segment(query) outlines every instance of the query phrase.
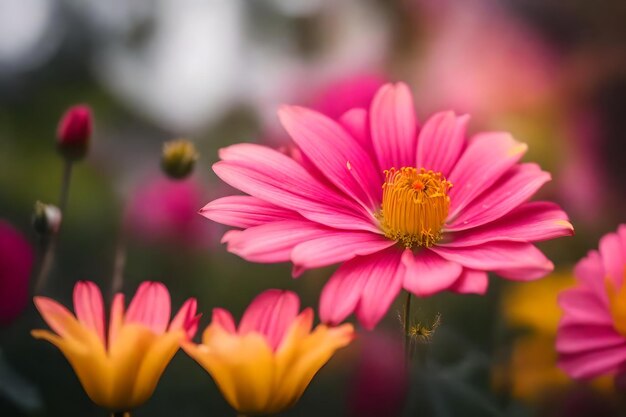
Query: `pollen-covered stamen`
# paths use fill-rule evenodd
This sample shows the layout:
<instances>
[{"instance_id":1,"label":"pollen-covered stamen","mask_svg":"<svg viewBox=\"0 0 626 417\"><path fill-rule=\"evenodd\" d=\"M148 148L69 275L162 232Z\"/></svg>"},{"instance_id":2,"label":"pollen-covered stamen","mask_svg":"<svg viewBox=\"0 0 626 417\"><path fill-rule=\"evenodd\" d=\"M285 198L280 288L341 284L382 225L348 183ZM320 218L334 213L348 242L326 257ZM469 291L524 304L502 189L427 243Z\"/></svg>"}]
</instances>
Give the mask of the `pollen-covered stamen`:
<instances>
[{"instance_id":1,"label":"pollen-covered stamen","mask_svg":"<svg viewBox=\"0 0 626 417\"><path fill-rule=\"evenodd\" d=\"M447 217L450 203L450 199L447 194L452 185L441 173L410 167L404 167L398 170L393 168L384 172L386 177L383 187L383 195L382 206L379 216L381 227L387 238L396 240L409 249L415 246L424 247L429 247L435 244L441 237L441 230Z\"/></svg>"}]
</instances>

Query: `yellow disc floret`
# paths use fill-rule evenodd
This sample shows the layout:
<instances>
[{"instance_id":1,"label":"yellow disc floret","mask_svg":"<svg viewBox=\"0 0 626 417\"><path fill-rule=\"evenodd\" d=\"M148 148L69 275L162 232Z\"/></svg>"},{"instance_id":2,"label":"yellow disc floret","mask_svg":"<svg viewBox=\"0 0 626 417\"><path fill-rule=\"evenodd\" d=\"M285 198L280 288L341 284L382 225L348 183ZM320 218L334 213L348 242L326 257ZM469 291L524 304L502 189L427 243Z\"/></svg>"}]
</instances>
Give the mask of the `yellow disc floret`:
<instances>
[{"instance_id":1,"label":"yellow disc floret","mask_svg":"<svg viewBox=\"0 0 626 417\"><path fill-rule=\"evenodd\" d=\"M394 168L385 171L385 181L383 185L383 191L382 208L379 214L379 220L386 237L398 241L408 248L417 247L429 247L435 244L441 237L441 231L447 217L450 203L450 199L447 193L453 185L445 179L441 173L428 170L409 167L404 167L398 170Z\"/></svg>"}]
</instances>

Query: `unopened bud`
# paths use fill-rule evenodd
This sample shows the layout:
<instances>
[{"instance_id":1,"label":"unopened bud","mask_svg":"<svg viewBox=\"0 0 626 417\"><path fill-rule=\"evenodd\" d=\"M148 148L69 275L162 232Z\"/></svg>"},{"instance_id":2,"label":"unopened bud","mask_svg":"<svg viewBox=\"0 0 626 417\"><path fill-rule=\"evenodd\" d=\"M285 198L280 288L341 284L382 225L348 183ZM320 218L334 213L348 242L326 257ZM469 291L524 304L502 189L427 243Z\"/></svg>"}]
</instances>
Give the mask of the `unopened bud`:
<instances>
[{"instance_id":1,"label":"unopened bud","mask_svg":"<svg viewBox=\"0 0 626 417\"><path fill-rule=\"evenodd\" d=\"M39 201L35 203L32 221L33 227L37 233L43 236L52 235L57 233L61 225L62 215L59 208L50 204L46 204Z\"/></svg>"},{"instance_id":2,"label":"unopened bud","mask_svg":"<svg viewBox=\"0 0 626 417\"><path fill-rule=\"evenodd\" d=\"M66 157L73 160L84 158L88 149L90 138L92 134L92 113L90 107L86 105L76 105L68 109L60 120L57 130L57 146L60 152Z\"/></svg>"},{"instance_id":3,"label":"unopened bud","mask_svg":"<svg viewBox=\"0 0 626 417\"><path fill-rule=\"evenodd\" d=\"M174 179L182 179L186 177L191 173L198 158L198 154L193 143L184 139L179 139L164 143L163 148L161 164L162 168L167 175Z\"/></svg>"}]
</instances>

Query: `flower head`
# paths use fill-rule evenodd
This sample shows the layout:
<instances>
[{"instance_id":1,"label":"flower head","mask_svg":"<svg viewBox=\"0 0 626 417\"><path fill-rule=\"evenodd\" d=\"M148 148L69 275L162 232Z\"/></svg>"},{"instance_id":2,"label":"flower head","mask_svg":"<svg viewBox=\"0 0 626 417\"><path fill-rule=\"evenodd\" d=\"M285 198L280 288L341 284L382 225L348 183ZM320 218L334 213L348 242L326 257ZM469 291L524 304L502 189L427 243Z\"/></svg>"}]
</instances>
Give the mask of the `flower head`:
<instances>
[{"instance_id":1,"label":"flower head","mask_svg":"<svg viewBox=\"0 0 626 417\"><path fill-rule=\"evenodd\" d=\"M10 224L4 220L0 220L0 325L5 325L11 323L24 309L28 302L29 279L33 263L33 251L30 245L23 235Z\"/></svg>"},{"instance_id":2,"label":"flower head","mask_svg":"<svg viewBox=\"0 0 626 417\"><path fill-rule=\"evenodd\" d=\"M182 179L187 177L192 172L199 155L198 154L193 143L185 139L180 139L167 142L163 145L161 164L163 170L171 179Z\"/></svg>"},{"instance_id":3,"label":"flower head","mask_svg":"<svg viewBox=\"0 0 626 417\"><path fill-rule=\"evenodd\" d=\"M125 312L124 307L124 295L118 292L113 299L108 327L105 321L102 293L93 282L78 282L74 288L74 307L75 315L54 300L44 297L34 297L35 305L54 333L46 330L33 330L32 334L35 338L47 340L59 348L70 363L91 400L98 405L112 411L128 411L144 403L152 394L162 373L183 340L191 338L196 332L199 318L196 314L196 299L188 299L170 323L170 295L163 283L143 282Z\"/></svg>"},{"instance_id":4,"label":"flower head","mask_svg":"<svg viewBox=\"0 0 626 417\"><path fill-rule=\"evenodd\" d=\"M47 204L37 201L34 206L32 220L33 228L39 235L44 236L52 235L58 233L62 220L62 214L59 208L51 204Z\"/></svg>"},{"instance_id":5,"label":"flower head","mask_svg":"<svg viewBox=\"0 0 626 417\"><path fill-rule=\"evenodd\" d=\"M387 84L378 91L369 109L355 108L335 120L307 108L285 107L280 111L281 122L303 155L297 160L266 147L249 144L234 145L220 151L221 161L214 165L214 171L224 182L250 195L221 198L210 203L200 212L207 218L241 229L230 231L223 238L230 251L254 262L294 262L294 276L305 270L335 264L341 264L321 293L320 310L322 321L338 324L354 311L365 326L371 329L383 317L402 287L420 297L446 290L467 293L484 293L488 287L487 272L492 271L508 279L525 280L540 278L553 269L552 263L534 246L532 242L573 234L573 228L562 210L551 202L527 202L551 176L533 163L519 163L527 148L506 133L493 132L476 134L468 141L465 136L468 117L448 112L437 113L420 126L416 119L411 92L405 84Z\"/></svg>"},{"instance_id":6,"label":"flower head","mask_svg":"<svg viewBox=\"0 0 626 417\"><path fill-rule=\"evenodd\" d=\"M57 130L57 145L62 154L71 159L79 159L84 157L88 147L90 138L92 134L92 113L90 107L86 105L77 105L70 108L65 112L60 121Z\"/></svg>"},{"instance_id":7,"label":"flower head","mask_svg":"<svg viewBox=\"0 0 626 417\"><path fill-rule=\"evenodd\" d=\"M312 330L313 312L310 307L299 313L299 300L296 294L288 291L267 290L255 298L244 313L237 328L229 311L214 309L212 322L204 332L201 345L189 343L183 345L184 350L211 374L228 403L240 413L247 415L261 415L277 413L294 405L301 396L315 374L331 357L336 350L349 344L353 337L353 327L348 323L332 329L322 324Z\"/></svg>"},{"instance_id":8,"label":"flower head","mask_svg":"<svg viewBox=\"0 0 626 417\"><path fill-rule=\"evenodd\" d=\"M588 255L577 264L574 272L578 285L561 293L559 297L559 303L563 311L563 316L559 324L556 346L559 356L559 366L574 379L587 379L602 375L613 375L626 371L626 284L626 225L621 225L616 232L605 235L600 241L598 250L590 251Z\"/></svg>"}]
</instances>

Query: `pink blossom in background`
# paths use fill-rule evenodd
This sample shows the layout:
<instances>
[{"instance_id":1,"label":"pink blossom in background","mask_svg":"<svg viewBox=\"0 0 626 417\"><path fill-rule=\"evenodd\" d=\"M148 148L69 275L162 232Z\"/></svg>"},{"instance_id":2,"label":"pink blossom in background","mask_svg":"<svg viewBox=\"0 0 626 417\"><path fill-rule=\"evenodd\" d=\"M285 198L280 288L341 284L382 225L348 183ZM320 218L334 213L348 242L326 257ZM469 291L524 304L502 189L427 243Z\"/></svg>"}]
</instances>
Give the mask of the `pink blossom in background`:
<instances>
[{"instance_id":1,"label":"pink blossom in background","mask_svg":"<svg viewBox=\"0 0 626 417\"><path fill-rule=\"evenodd\" d=\"M508 279L525 280L540 278L552 270L554 265L531 243L574 233L566 214L555 204L548 202L527 202L551 176L533 163L519 163L527 147L503 132L480 133L467 140L465 130L469 117L447 112L437 113L421 125L416 119L412 95L408 87L401 83L384 85L377 93L369 109L352 109L336 121L310 109L285 106L279 113L282 124L309 163L303 164L278 151L260 145L244 144L234 145L220 150L220 161L212 167L221 180L249 195L220 198L206 205L200 212L207 218L240 229L227 232L223 238L230 251L250 261L264 263L293 262L295 277L306 270L336 264L342 264L322 290L319 314L324 322L339 323L354 311L362 324L371 329L383 317L402 288L422 297L447 290L463 293L485 293L488 285L487 272L492 271Z\"/></svg>"},{"instance_id":2,"label":"pink blossom in background","mask_svg":"<svg viewBox=\"0 0 626 417\"><path fill-rule=\"evenodd\" d=\"M57 130L57 140L59 145L64 147L71 146L77 147L86 146L92 134L93 124L91 107L82 104L71 107L65 112L60 121Z\"/></svg>"},{"instance_id":3,"label":"pink blossom in background","mask_svg":"<svg viewBox=\"0 0 626 417\"><path fill-rule=\"evenodd\" d=\"M626 225L620 225L617 232L605 235L599 242L599 249L590 251L576 266L574 272L578 284L573 288L562 292L558 299L564 315L559 324L556 346L559 356L559 366L572 377L578 379L589 379L600 375L617 374L626 370L626 284L624 280L626 268Z\"/></svg>"},{"instance_id":4,"label":"pink blossom in background","mask_svg":"<svg viewBox=\"0 0 626 417\"><path fill-rule=\"evenodd\" d=\"M409 378L402 339L384 332L373 332L365 334L359 339L360 349L356 372L353 377L349 395L348 415L355 417L398 417L404 408L409 385Z\"/></svg>"},{"instance_id":5,"label":"pink blossom in background","mask_svg":"<svg viewBox=\"0 0 626 417\"><path fill-rule=\"evenodd\" d=\"M494 1L444 1L440 2L414 1L426 30L427 42L423 52L415 57L416 84L421 98L420 108L429 111L440 108L448 108L461 113L467 112L480 119L493 117L507 111L518 110L543 103L553 95L559 83L558 61L555 53L529 28Z\"/></svg>"},{"instance_id":6,"label":"pink blossom in background","mask_svg":"<svg viewBox=\"0 0 626 417\"><path fill-rule=\"evenodd\" d=\"M17 318L26 306L29 300L29 281L32 269L34 256L32 248L24 236L8 222L0 219L0 325L7 325Z\"/></svg>"},{"instance_id":7,"label":"pink blossom in background","mask_svg":"<svg viewBox=\"0 0 626 417\"><path fill-rule=\"evenodd\" d=\"M198 216L198 210L206 196L198 180L193 177L180 181L168 179L158 174L140 183L130 195L126 213L125 224L128 234L135 239L158 244L168 244L173 245L182 244L188 247L209 247L213 242L214 229Z\"/></svg>"}]
</instances>

